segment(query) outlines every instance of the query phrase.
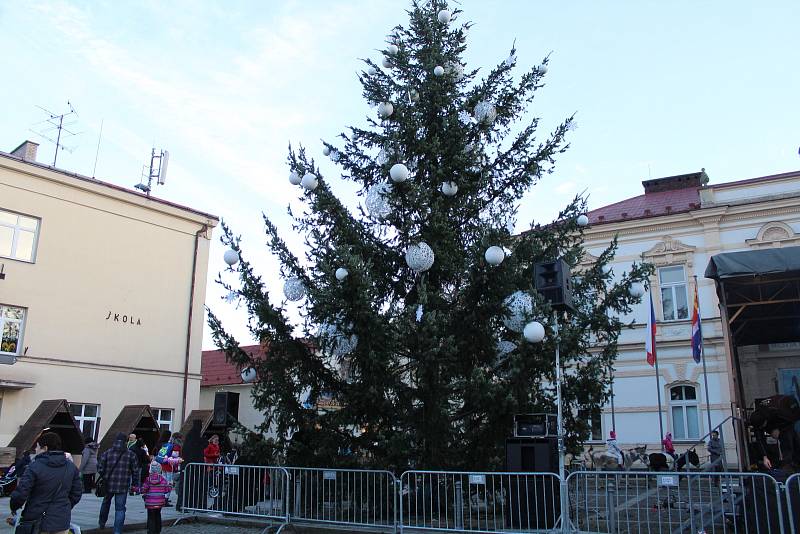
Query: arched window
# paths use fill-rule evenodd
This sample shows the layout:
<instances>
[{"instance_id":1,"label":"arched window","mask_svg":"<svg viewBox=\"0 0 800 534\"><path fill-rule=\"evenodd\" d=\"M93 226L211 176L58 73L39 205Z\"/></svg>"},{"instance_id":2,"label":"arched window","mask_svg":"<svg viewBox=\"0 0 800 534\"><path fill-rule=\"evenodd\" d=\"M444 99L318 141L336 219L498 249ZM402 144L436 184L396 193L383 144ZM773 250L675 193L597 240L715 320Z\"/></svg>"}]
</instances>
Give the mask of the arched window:
<instances>
[{"instance_id":1,"label":"arched window","mask_svg":"<svg viewBox=\"0 0 800 534\"><path fill-rule=\"evenodd\" d=\"M681 440L698 439L700 436L699 419L699 407L696 388L690 385L677 385L670 388L670 404L672 423L672 432L674 440Z\"/></svg>"}]
</instances>

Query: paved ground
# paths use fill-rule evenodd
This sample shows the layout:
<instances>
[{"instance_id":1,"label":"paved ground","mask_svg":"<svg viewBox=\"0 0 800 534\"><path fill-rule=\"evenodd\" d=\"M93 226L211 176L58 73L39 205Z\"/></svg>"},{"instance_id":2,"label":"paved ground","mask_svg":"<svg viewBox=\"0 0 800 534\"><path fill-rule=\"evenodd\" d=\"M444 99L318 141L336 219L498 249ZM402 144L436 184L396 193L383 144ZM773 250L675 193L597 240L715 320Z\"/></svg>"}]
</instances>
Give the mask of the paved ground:
<instances>
[{"instance_id":1,"label":"paved ground","mask_svg":"<svg viewBox=\"0 0 800 534\"><path fill-rule=\"evenodd\" d=\"M97 529L100 507L102 500L91 494L84 494L81 500L73 510L71 521L81 527L82 531L93 529ZM126 524L133 525L138 524L142 525L146 524L146 513L142 496L129 496L126 508ZM9 514L9 498L0 498L0 517L4 518L0 528L0 534L9 534L14 530L6 524L4 520ZM162 519L165 525L170 519L174 520L181 516L173 507L162 509ZM109 527L113 522L114 509L112 504L108 525Z\"/></svg>"}]
</instances>

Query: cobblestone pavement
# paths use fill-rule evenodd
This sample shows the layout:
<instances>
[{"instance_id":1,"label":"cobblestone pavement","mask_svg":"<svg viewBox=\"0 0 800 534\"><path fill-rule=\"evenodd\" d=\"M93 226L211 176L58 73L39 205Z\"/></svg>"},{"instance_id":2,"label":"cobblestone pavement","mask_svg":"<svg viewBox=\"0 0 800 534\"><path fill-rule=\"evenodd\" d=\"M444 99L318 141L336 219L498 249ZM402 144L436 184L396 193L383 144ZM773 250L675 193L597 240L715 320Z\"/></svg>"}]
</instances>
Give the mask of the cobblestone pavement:
<instances>
[{"instance_id":1,"label":"cobblestone pavement","mask_svg":"<svg viewBox=\"0 0 800 534\"><path fill-rule=\"evenodd\" d=\"M248 528L236 526L230 526L215 524L199 523L180 523L173 527L162 528L162 534L253 534L257 534L263 531L263 527L259 528ZM146 534L146 530L140 530L129 534Z\"/></svg>"}]
</instances>

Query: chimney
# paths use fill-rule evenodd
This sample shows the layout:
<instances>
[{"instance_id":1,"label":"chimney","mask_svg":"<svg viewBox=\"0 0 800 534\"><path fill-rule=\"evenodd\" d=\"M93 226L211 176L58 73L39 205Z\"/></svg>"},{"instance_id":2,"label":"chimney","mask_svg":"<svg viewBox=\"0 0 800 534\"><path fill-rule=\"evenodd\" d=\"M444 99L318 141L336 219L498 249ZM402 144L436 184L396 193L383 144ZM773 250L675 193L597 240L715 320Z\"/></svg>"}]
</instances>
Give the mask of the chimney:
<instances>
[{"instance_id":1,"label":"chimney","mask_svg":"<svg viewBox=\"0 0 800 534\"><path fill-rule=\"evenodd\" d=\"M11 152L11 155L20 158L25 161L36 162L37 151L39 144L28 140L27 140L20 145Z\"/></svg>"}]
</instances>

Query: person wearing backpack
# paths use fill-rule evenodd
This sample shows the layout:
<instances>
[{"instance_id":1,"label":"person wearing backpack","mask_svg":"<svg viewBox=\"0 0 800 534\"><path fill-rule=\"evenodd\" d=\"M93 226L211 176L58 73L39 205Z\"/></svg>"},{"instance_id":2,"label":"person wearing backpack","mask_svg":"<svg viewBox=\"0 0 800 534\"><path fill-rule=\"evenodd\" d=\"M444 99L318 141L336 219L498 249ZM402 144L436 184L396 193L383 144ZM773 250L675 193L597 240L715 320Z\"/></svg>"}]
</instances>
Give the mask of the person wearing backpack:
<instances>
[{"instance_id":1,"label":"person wearing backpack","mask_svg":"<svg viewBox=\"0 0 800 534\"><path fill-rule=\"evenodd\" d=\"M10 499L11 516L6 521L13 524L17 510L24 505L20 523L14 531L19 534L35 533L48 534L66 534L70 526L72 508L80 501L83 491L80 473L73 463L67 461L59 435L52 432L47 432L38 438L35 449L37 456L25 471Z\"/></svg>"},{"instance_id":2,"label":"person wearing backpack","mask_svg":"<svg viewBox=\"0 0 800 534\"><path fill-rule=\"evenodd\" d=\"M137 459L135 453L127 448L127 436L121 432L116 435L112 448L101 455L98 465L99 477L104 480L105 492L101 506L98 525L101 529L105 528L109 513L112 497L115 505L114 534L122 534L125 519L126 505L129 490L133 484L138 486L140 473Z\"/></svg>"}]
</instances>

